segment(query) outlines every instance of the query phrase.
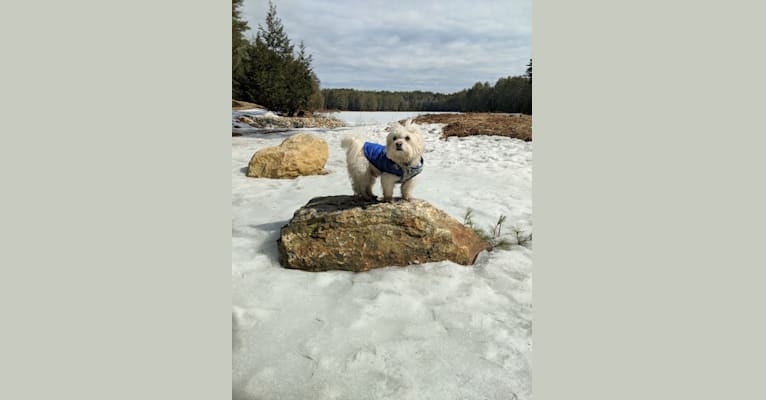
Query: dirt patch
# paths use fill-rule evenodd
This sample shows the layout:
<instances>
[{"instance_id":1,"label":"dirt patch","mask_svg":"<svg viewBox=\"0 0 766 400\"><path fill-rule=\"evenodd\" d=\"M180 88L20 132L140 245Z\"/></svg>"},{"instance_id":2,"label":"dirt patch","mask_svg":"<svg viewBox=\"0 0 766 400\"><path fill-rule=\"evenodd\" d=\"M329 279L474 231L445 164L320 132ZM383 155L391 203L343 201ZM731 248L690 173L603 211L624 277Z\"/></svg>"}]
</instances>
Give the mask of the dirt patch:
<instances>
[{"instance_id":1,"label":"dirt patch","mask_svg":"<svg viewBox=\"0 0 766 400\"><path fill-rule=\"evenodd\" d=\"M448 124L443 130L443 139L452 136L456 136L460 137L478 135L489 135L510 137L528 141L532 141L532 118L528 115L513 115L490 113L465 113L463 114L427 114L416 117L412 122L419 123L435 123Z\"/></svg>"},{"instance_id":2,"label":"dirt patch","mask_svg":"<svg viewBox=\"0 0 766 400\"><path fill-rule=\"evenodd\" d=\"M242 101L236 100L232 100L232 110L236 111L257 108L265 109L267 108L254 103L250 103Z\"/></svg>"}]
</instances>

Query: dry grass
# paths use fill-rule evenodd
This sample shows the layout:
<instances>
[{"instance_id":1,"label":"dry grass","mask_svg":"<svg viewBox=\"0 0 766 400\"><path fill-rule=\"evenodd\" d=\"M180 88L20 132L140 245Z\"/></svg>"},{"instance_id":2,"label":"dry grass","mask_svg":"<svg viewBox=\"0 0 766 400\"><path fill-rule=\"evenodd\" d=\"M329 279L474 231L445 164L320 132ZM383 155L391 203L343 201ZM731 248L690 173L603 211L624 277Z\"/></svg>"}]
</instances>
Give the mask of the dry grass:
<instances>
[{"instance_id":1,"label":"dry grass","mask_svg":"<svg viewBox=\"0 0 766 400\"><path fill-rule=\"evenodd\" d=\"M427 114L416 117L412 122L419 123L437 123L448 124L443 130L443 139L452 136L457 136L490 135L511 137L527 141L532 141L532 117L528 115L510 115L490 113L465 113L463 114Z\"/></svg>"}]
</instances>

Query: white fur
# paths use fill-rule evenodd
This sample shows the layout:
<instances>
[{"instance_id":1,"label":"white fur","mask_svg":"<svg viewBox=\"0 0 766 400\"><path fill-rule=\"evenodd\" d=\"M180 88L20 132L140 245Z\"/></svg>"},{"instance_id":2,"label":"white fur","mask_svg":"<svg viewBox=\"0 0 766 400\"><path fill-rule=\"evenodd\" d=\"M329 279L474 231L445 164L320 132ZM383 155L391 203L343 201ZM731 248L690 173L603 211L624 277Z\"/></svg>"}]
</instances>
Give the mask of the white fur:
<instances>
[{"instance_id":1,"label":"white fur","mask_svg":"<svg viewBox=\"0 0 766 400\"><path fill-rule=\"evenodd\" d=\"M393 199L394 186L398 183L399 177L395 175L382 172L368 162L363 152L364 139L358 137L348 136L341 141L341 146L346 150L347 160L347 168L352 185L352 189L355 195L370 199L376 198L372 191L372 186L380 175L384 201L389 201ZM413 166L419 164L424 148L421 132L418 127L409 120L403 125L397 123L387 126L388 135L386 141L386 156L395 163L403 167L409 165ZM403 200L412 200L412 192L417 176L400 185ZM396 149L398 143L401 150Z\"/></svg>"}]
</instances>

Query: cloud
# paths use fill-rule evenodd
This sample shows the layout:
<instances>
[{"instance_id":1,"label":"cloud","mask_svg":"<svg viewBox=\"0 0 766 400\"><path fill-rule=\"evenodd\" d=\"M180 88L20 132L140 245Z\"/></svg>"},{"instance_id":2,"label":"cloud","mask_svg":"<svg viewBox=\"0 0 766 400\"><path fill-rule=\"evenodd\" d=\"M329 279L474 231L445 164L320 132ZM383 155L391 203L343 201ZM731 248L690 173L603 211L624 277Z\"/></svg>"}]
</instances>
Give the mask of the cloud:
<instances>
[{"instance_id":1,"label":"cloud","mask_svg":"<svg viewBox=\"0 0 766 400\"><path fill-rule=\"evenodd\" d=\"M340 0L336 1L276 0L277 14L282 21L289 36L296 43L303 40L313 57L313 66L324 87L345 87L374 90L427 90L439 92L452 92L471 87L477 81L494 83L500 77L523 74L531 54L531 0L479 1L369 1ZM254 33L259 23L263 25L268 6L267 1L246 1L244 12Z\"/></svg>"}]
</instances>

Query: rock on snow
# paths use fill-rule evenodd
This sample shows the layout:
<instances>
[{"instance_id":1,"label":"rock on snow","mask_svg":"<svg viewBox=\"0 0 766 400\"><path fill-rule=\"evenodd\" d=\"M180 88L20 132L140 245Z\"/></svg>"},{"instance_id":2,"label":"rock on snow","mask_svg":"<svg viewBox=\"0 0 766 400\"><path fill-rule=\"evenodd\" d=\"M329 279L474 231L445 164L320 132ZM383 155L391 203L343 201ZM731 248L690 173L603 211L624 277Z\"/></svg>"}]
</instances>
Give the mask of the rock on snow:
<instances>
[{"instance_id":1,"label":"rock on snow","mask_svg":"<svg viewBox=\"0 0 766 400\"><path fill-rule=\"evenodd\" d=\"M354 196L326 196L313 199L298 210L288 224L281 229L279 242L280 262L287 267L311 271L344 270L358 272L389 266L403 266L437 261L448 260L464 265L472 265L480 251L489 249L490 244L481 239L473 230L423 200L399 201L389 203L363 200Z\"/></svg>"}]
</instances>

